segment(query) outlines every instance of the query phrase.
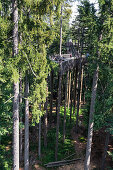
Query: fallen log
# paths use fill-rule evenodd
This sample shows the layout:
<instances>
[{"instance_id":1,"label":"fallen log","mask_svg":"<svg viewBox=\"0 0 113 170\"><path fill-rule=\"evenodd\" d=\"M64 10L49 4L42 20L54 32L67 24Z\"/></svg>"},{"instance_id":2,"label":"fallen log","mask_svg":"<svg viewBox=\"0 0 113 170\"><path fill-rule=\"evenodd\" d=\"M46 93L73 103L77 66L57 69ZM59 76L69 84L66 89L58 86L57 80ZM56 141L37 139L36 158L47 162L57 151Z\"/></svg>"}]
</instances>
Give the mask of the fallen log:
<instances>
[{"instance_id":1,"label":"fallen log","mask_svg":"<svg viewBox=\"0 0 113 170\"><path fill-rule=\"evenodd\" d=\"M66 160L54 162L51 162L47 164L44 165L47 167L56 167L65 165L73 163L76 161L81 160L81 158L76 158L78 159Z\"/></svg>"}]
</instances>

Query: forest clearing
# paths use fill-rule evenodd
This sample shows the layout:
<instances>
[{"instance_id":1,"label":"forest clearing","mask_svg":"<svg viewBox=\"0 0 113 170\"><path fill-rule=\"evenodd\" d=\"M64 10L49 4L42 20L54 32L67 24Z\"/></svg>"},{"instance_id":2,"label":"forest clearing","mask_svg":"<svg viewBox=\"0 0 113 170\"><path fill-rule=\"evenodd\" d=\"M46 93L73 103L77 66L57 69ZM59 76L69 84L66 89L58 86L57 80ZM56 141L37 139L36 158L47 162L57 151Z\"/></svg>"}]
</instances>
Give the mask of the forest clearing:
<instances>
[{"instance_id":1,"label":"forest clearing","mask_svg":"<svg viewBox=\"0 0 113 170\"><path fill-rule=\"evenodd\" d=\"M77 8L77 13L70 25L70 19L72 15L72 5L75 0L0 0L0 170L62 170L113 170L113 0L95 0L95 3L91 0L79 0ZM96 9L95 4L98 4L98 9Z\"/></svg>"}]
</instances>

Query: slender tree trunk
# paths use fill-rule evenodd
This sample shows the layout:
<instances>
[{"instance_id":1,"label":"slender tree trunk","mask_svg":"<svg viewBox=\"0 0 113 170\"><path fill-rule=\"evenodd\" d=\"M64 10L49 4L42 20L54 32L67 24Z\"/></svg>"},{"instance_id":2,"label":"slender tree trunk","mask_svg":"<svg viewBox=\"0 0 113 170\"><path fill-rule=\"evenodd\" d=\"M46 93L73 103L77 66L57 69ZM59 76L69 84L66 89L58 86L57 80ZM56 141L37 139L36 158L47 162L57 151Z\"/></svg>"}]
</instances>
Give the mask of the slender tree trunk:
<instances>
[{"instance_id":1,"label":"slender tree trunk","mask_svg":"<svg viewBox=\"0 0 113 170\"><path fill-rule=\"evenodd\" d=\"M20 104L20 110L19 108L20 112L20 122L22 126L23 121L22 123L22 76L20 72L20 95L18 96L20 96L19 100ZM22 133L23 128L21 126L20 130L20 163L22 161L23 147L23 131Z\"/></svg>"},{"instance_id":2,"label":"slender tree trunk","mask_svg":"<svg viewBox=\"0 0 113 170\"><path fill-rule=\"evenodd\" d=\"M48 103L48 99L46 97L45 107L46 113L45 111L44 118L44 146L46 149L47 145L47 128L48 124L47 115L48 112L47 107Z\"/></svg>"},{"instance_id":3,"label":"slender tree trunk","mask_svg":"<svg viewBox=\"0 0 113 170\"><path fill-rule=\"evenodd\" d=\"M67 99L67 93L68 79L68 74L66 75L66 79L65 92L65 97L64 110L64 116L63 129L63 143L65 140L65 133L66 119L66 113Z\"/></svg>"},{"instance_id":4,"label":"slender tree trunk","mask_svg":"<svg viewBox=\"0 0 113 170\"><path fill-rule=\"evenodd\" d=\"M44 109L46 111L44 115L44 146L46 148L47 147L47 126L48 126L48 119L47 119L48 109L47 109L47 106L48 106L48 87L47 87L47 97L46 97L46 102L45 102ZM48 85L47 85L48 86Z\"/></svg>"},{"instance_id":5,"label":"slender tree trunk","mask_svg":"<svg viewBox=\"0 0 113 170\"><path fill-rule=\"evenodd\" d=\"M82 64L81 68L82 66L81 73L81 79L80 84L81 82L80 91L80 108L81 106L81 101L82 95L83 83L83 69L84 69Z\"/></svg>"},{"instance_id":6,"label":"slender tree trunk","mask_svg":"<svg viewBox=\"0 0 113 170\"><path fill-rule=\"evenodd\" d=\"M52 116L53 102L53 70L51 71L50 80L50 89L51 93L50 100L50 124L52 120Z\"/></svg>"},{"instance_id":7,"label":"slender tree trunk","mask_svg":"<svg viewBox=\"0 0 113 170\"><path fill-rule=\"evenodd\" d=\"M19 170L19 81L18 78L15 82L14 80L14 85L13 89L14 93L13 108L13 169L15 170ZM13 16L13 21L14 25L13 30L13 57L16 57L18 54L18 13L17 0L12 0Z\"/></svg>"},{"instance_id":8,"label":"slender tree trunk","mask_svg":"<svg viewBox=\"0 0 113 170\"><path fill-rule=\"evenodd\" d=\"M77 88L77 80L78 72L78 68L76 66L76 70L74 78L74 98L73 103L74 101L73 106L73 116L75 114L75 110L76 102Z\"/></svg>"},{"instance_id":9,"label":"slender tree trunk","mask_svg":"<svg viewBox=\"0 0 113 170\"><path fill-rule=\"evenodd\" d=\"M101 170L104 170L106 168L104 167L107 154L108 147L110 134L108 131L106 134L106 138L105 143L104 152L102 158Z\"/></svg>"},{"instance_id":10,"label":"slender tree trunk","mask_svg":"<svg viewBox=\"0 0 113 170\"><path fill-rule=\"evenodd\" d=\"M71 100L70 107L70 122L71 124L72 111L73 99L73 82L71 80L71 89L70 96ZM73 79L73 78L72 77L72 79Z\"/></svg>"},{"instance_id":11,"label":"slender tree trunk","mask_svg":"<svg viewBox=\"0 0 113 170\"><path fill-rule=\"evenodd\" d=\"M69 74L69 78L68 91L68 108L69 110L70 102L70 97L71 85L71 71Z\"/></svg>"},{"instance_id":12,"label":"slender tree trunk","mask_svg":"<svg viewBox=\"0 0 113 170\"><path fill-rule=\"evenodd\" d=\"M80 60L79 66L79 70L78 83L78 87L77 100L77 109L76 122L76 133L78 133L78 122L79 116L80 102L80 96L81 82L81 62Z\"/></svg>"},{"instance_id":13,"label":"slender tree trunk","mask_svg":"<svg viewBox=\"0 0 113 170\"><path fill-rule=\"evenodd\" d=\"M67 104L68 106L69 96L69 72L68 70L67 77L68 80L67 85Z\"/></svg>"},{"instance_id":14,"label":"slender tree trunk","mask_svg":"<svg viewBox=\"0 0 113 170\"><path fill-rule=\"evenodd\" d=\"M62 54L62 16L63 4L61 7L61 13L60 26L60 57Z\"/></svg>"},{"instance_id":15,"label":"slender tree trunk","mask_svg":"<svg viewBox=\"0 0 113 170\"><path fill-rule=\"evenodd\" d=\"M15 83L14 81L14 89L13 87L14 91L14 95L13 106L13 169L15 170L19 170L19 81Z\"/></svg>"},{"instance_id":16,"label":"slender tree trunk","mask_svg":"<svg viewBox=\"0 0 113 170\"><path fill-rule=\"evenodd\" d=\"M29 92L29 83L27 75L26 75L25 90L25 99L26 97L25 102L25 139L24 154L24 170L28 170L29 168L29 102L28 98Z\"/></svg>"},{"instance_id":17,"label":"slender tree trunk","mask_svg":"<svg viewBox=\"0 0 113 170\"><path fill-rule=\"evenodd\" d=\"M38 144L39 144L38 147L38 151L39 161L41 158L41 115L39 118L39 130L38 141L39 139ZM39 107L41 111L41 103L39 106Z\"/></svg>"},{"instance_id":18,"label":"slender tree trunk","mask_svg":"<svg viewBox=\"0 0 113 170\"><path fill-rule=\"evenodd\" d=\"M58 95L58 102L57 115L57 119L56 132L56 141L55 154L55 160L57 160L58 150L58 146L59 132L59 125L60 111L61 97L61 88L62 76L61 71L60 69L59 76L59 82Z\"/></svg>"},{"instance_id":19,"label":"slender tree trunk","mask_svg":"<svg viewBox=\"0 0 113 170\"><path fill-rule=\"evenodd\" d=\"M90 165L91 149L92 142L93 132L94 121L93 120L93 116L95 109L95 104L96 96L97 86L98 78L99 66L97 66L97 68L95 72L94 73L93 80L92 89L91 100L90 111L89 120L88 135L87 141L86 152L85 162L84 166L84 170L89 170Z\"/></svg>"}]
</instances>

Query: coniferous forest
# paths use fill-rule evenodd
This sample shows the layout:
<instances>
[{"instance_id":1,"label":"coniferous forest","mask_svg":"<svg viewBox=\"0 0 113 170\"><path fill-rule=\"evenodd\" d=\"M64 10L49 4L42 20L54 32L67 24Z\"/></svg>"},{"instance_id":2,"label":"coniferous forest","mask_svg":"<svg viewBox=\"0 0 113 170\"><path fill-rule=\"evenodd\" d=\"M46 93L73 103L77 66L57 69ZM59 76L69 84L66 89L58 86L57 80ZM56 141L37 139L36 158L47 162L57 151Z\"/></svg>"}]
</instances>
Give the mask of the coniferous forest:
<instances>
[{"instance_id":1,"label":"coniferous forest","mask_svg":"<svg viewBox=\"0 0 113 170\"><path fill-rule=\"evenodd\" d=\"M72 0L0 0L0 170L43 170L47 169L56 170L113 170L113 0L98 0L93 3L88 0L83 0L79 1L79 5L76 7L78 11L70 25L70 19L72 16ZM95 8L95 4L98 4L98 9Z\"/></svg>"}]
</instances>

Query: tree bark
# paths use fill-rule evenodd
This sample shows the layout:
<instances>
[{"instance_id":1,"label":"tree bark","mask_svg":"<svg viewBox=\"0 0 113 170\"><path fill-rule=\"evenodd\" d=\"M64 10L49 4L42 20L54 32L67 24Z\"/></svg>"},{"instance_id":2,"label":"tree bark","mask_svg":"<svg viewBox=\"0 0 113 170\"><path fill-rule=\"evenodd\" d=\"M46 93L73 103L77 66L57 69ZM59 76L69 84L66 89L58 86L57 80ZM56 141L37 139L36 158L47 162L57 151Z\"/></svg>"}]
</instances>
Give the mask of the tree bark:
<instances>
[{"instance_id":1,"label":"tree bark","mask_svg":"<svg viewBox=\"0 0 113 170\"><path fill-rule=\"evenodd\" d=\"M20 96L19 100L20 106L19 105L20 110L19 108L20 114L20 122L22 126L23 121L22 123L22 116L23 118L22 113L22 76L20 72L20 93L19 91L20 95L18 96ZM22 129L23 129L21 126L20 130L20 161L22 161L23 147L23 134Z\"/></svg>"},{"instance_id":2,"label":"tree bark","mask_svg":"<svg viewBox=\"0 0 113 170\"><path fill-rule=\"evenodd\" d=\"M44 105L44 110L46 111L44 115L44 147L47 148L47 131L48 121L47 117L48 111L47 107L48 105L48 84L47 86L47 94L46 101Z\"/></svg>"},{"instance_id":3,"label":"tree bark","mask_svg":"<svg viewBox=\"0 0 113 170\"><path fill-rule=\"evenodd\" d=\"M80 108L81 106L81 101L82 95L83 83L83 73L84 69L82 64L81 68L82 66L81 73L81 79L80 84L81 82L80 91Z\"/></svg>"},{"instance_id":4,"label":"tree bark","mask_svg":"<svg viewBox=\"0 0 113 170\"><path fill-rule=\"evenodd\" d=\"M13 169L15 170L19 170L19 81L15 83L14 81L14 89L13 87L14 92L13 107Z\"/></svg>"},{"instance_id":5,"label":"tree bark","mask_svg":"<svg viewBox=\"0 0 113 170\"><path fill-rule=\"evenodd\" d=\"M14 91L13 108L13 169L15 170L19 170L19 82L18 78L15 82L14 80L13 92ZM18 13L17 0L12 0L13 17L13 21L14 25L13 30L13 57L16 57L18 54Z\"/></svg>"},{"instance_id":6,"label":"tree bark","mask_svg":"<svg viewBox=\"0 0 113 170\"><path fill-rule=\"evenodd\" d=\"M90 111L89 120L88 135L87 141L86 152L85 162L84 166L84 170L89 170L90 166L91 149L92 142L93 132L94 121L93 120L93 116L95 109L95 104L96 96L97 86L98 78L99 66L97 66L97 68L94 73L93 80L92 89L91 100Z\"/></svg>"},{"instance_id":7,"label":"tree bark","mask_svg":"<svg viewBox=\"0 0 113 170\"><path fill-rule=\"evenodd\" d=\"M68 74L66 75L66 79L65 92L65 97L64 110L64 116L63 129L63 143L65 140L65 133L66 119L66 114L67 100L67 93L68 79Z\"/></svg>"},{"instance_id":8,"label":"tree bark","mask_svg":"<svg viewBox=\"0 0 113 170\"><path fill-rule=\"evenodd\" d=\"M62 53L62 13L63 5L61 5L61 13L60 26L60 53L59 51L61 57Z\"/></svg>"},{"instance_id":9,"label":"tree bark","mask_svg":"<svg viewBox=\"0 0 113 170\"><path fill-rule=\"evenodd\" d=\"M78 88L77 92L78 90L77 97L77 109L76 122L76 133L78 133L78 122L79 116L80 102L80 96L81 82L81 62L80 60L79 66L79 70L78 83Z\"/></svg>"},{"instance_id":10,"label":"tree bark","mask_svg":"<svg viewBox=\"0 0 113 170\"><path fill-rule=\"evenodd\" d=\"M59 132L59 123L60 111L61 97L61 86L62 78L61 69L59 72L59 82L58 95L58 102L57 115L57 119L56 132L56 141L55 154L55 160L57 160L58 150L58 146Z\"/></svg>"},{"instance_id":11,"label":"tree bark","mask_svg":"<svg viewBox=\"0 0 113 170\"><path fill-rule=\"evenodd\" d=\"M47 128L48 124L47 115L48 112L47 107L48 103L48 99L46 97L45 107L45 111L46 111L44 115L44 147L47 148Z\"/></svg>"},{"instance_id":12,"label":"tree bark","mask_svg":"<svg viewBox=\"0 0 113 170\"><path fill-rule=\"evenodd\" d=\"M68 70L67 77L67 81L68 79L67 86L67 104L68 106L69 96L69 72Z\"/></svg>"},{"instance_id":13,"label":"tree bark","mask_svg":"<svg viewBox=\"0 0 113 170\"><path fill-rule=\"evenodd\" d=\"M103 154L102 159L101 170L104 170L105 168L105 162L107 154L108 147L110 134L111 133L107 132L106 135L105 145Z\"/></svg>"},{"instance_id":14,"label":"tree bark","mask_svg":"<svg viewBox=\"0 0 113 170\"><path fill-rule=\"evenodd\" d=\"M50 89L51 93L50 100L50 125L52 120L52 116L53 102L53 70L51 70L50 81Z\"/></svg>"},{"instance_id":15,"label":"tree bark","mask_svg":"<svg viewBox=\"0 0 113 170\"><path fill-rule=\"evenodd\" d=\"M69 78L68 91L68 110L70 106L70 97L71 85L71 72L69 72Z\"/></svg>"},{"instance_id":16,"label":"tree bark","mask_svg":"<svg viewBox=\"0 0 113 170\"><path fill-rule=\"evenodd\" d=\"M38 144L38 151L39 161L41 158L41 115L39 118L39 130L38 141L39 139ZM39 106L39 107L41 111L41 103Z\"/></svg>"},{"instance_id":17,"label":"tree bark","mask_svg":"<svg viewBox=\"0 0 113 170\"><path fill-rule=\"evenodd\" d=\"M75 110L76 102L77 88L77 80L78 72L78 68L76 66L76 70L74 76L75 74L74 79L74 94L73 107L73 116L75 114Z\"/></svg>"},{"instance_id":18,"label":"tree bark","mask_svg":"<svg viewBox=\"0 0 113 170\"><path fill-rule=\"evenodd\" d=\"M72 115L72 111L73 99L73 82L71 80L71 89L70 96L71 100L70 107L70 124L71 122ZM73 78L72 79L73 81Z\"/></svg>"},{"instance_id":19,"label":"tree bark","mask_svg":"<svg viewBox=\"0 0 113 170\"><path fill-rule=\"evenodd\" d=\"M25 102L25 139L24 154L24 169L27 170L29 169L29 102L28 98L29 92L29 83L27 75L26 75L25 90L25 99L26 97Z\"/></svg>"}]
</instances>

